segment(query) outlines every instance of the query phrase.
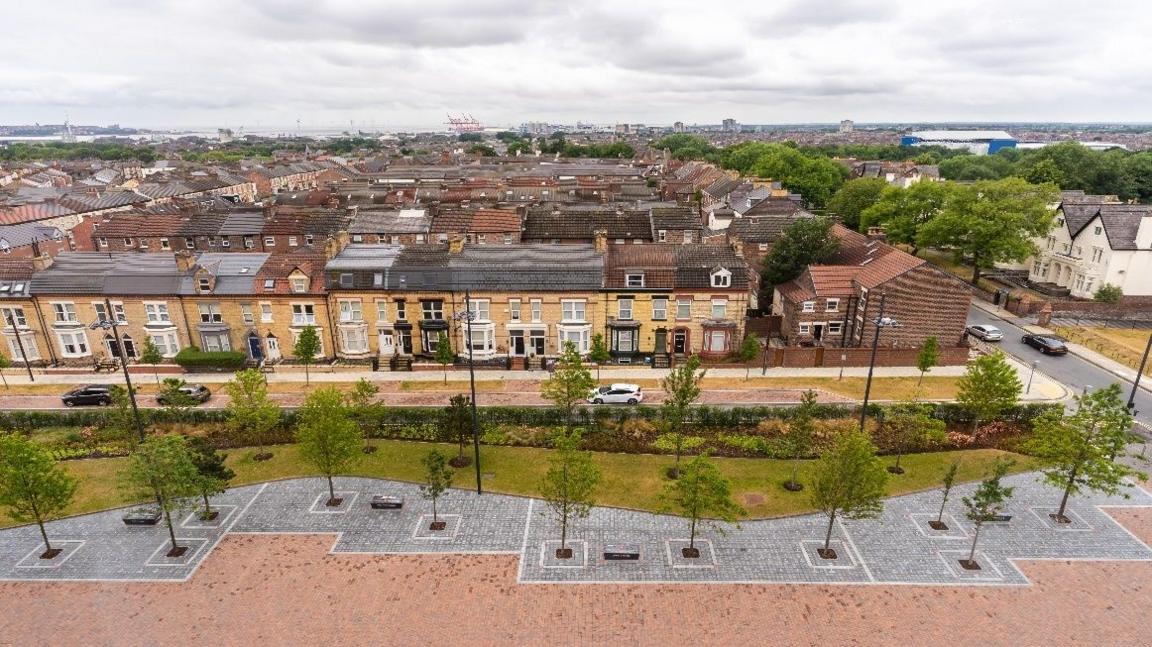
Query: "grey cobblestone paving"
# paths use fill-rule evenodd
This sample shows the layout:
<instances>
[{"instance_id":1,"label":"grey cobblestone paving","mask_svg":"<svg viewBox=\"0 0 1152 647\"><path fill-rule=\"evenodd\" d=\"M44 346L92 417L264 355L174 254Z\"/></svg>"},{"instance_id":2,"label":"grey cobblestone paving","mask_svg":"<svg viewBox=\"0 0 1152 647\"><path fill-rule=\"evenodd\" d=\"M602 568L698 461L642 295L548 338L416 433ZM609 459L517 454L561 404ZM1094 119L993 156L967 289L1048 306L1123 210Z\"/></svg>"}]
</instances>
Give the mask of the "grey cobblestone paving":
<instances>
[{"instance_id":1,"label":"grey cobblestone paving","mask_svg":"<svg viewBox=\"0 0 1152 647\"><path fill-rule=\"evenodd\" d=\"M654 582L871 583L900 584L1027 584L1013 559L1095 560L1152 560L1152 550L1111 519L1100 507L1152 506L1152 495L1136 487L1127 489L1131 499L1090 494L1070 500L1072 525L1054 526L1048 518L1060 495L1028 474L1006 479L1017 488L1008 510L1011 522L984 525L977 554L982 570L965 572L956 561L966 556L973 528L963 515L960 499L975 486L958 486L944 514L949 531L932 531L926 523L937 515L940 493L933 491L888 499L880 519L836 522L832 538L837 560L824 560L817 555L827 525L824 516L811 515L702 528L698 535L699 559L683 558L678 550L688 542L688 522L680 518L612 508L595 508L587 519L575 520L568 533L578 558L571 561L554 558L560 532L542 504L526 498L453 490L441 499L437 509L448 528L430 532L431 508L415 485L362 478L337 478L336 489L346 502L338 509L326 509L327 484L323 479L307 478L236 488L214 499L222 514L215 523L202 523L191 513L182 514L176 536L188 539L189 556L175 560L164 557L168 539L165 526L127 527L120 521L121 511L107 511L50 523L49 534L66 552L49 565L36 558L42 544L34 525L0 531L0 580L181 580L189 578L225 533L335 533L334 552L399 553L520 553L519 581L527 583ZM640 548L639 561L604 561L605 545L630 543ZM369 504L375 493L404 497L403 510L372 510Z\"/></svg>"}]
</instances>

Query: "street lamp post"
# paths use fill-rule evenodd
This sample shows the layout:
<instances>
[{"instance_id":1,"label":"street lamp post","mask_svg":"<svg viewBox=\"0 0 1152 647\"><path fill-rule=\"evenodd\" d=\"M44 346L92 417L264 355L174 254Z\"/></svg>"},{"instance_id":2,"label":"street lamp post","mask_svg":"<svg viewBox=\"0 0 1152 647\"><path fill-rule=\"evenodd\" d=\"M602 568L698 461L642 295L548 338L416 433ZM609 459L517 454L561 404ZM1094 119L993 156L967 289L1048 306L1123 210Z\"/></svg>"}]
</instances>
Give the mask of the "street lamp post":
<instances>
[{"instance_id":1,"label":"street lamp post","mask_svg":"<svg viewBox=\"0 0 1152 647\"><path fill-rule=\"evenodd\" d=\"M139 440L143 442L146 437L129 373L125 349L121 341L116 320L110 301L105 299L105 317L93 323L89 327L93 330L109 330L113 332L114 340L122 368Z\"/></svg>"},{"instance_id":2,"label":"street lamp post","mask_svg":"<svg viewBox=\"0 0 1152 647\"><path fill-rule=\"evenodd\" d=\"M1142 357L1140 365L1137 371L1127 403L1127 408L1132 411L1135 406L1135 398L1149 355L1149 351L1152 350L1152 334L1151 332Z\"/></svg>"},{"instance_id":3,"label":"street lamp post","mask_svg":"<svg viewBox=\"0 0 1152 647\"><path fill-rule=\"evenodd\" d=\"M12 328L17 344L17 346L29 376L30 382L34 382L34 376L23 345L20 332L16 325L14 318L10 313L8 316L8 325Z\"/></svg>"},{"instance_id":4,"label":"street lamp post","mask_svg":"<svg viewBox=\"0 0 1152 647\"><path fill-rule=\"evenodd\" d=\"M1030 374L1027 383L1026 390L1026 394L1030 394L1030 391L1036 369L1040 361L1033 361L1031 364Z\"/></svg>"},{"instance_id":5,"label":"street lamp post","mask_svg":"<svg viewBox=\"0 0 1152 647\"><path fill-rule=\"evenodd\" d=\"M468 362L471 397L471 410L476 482L476 490L478 495L482 494L479 442L479 430L476 400L476 391L472 339L472 323L476 316L475 312L471 310L470 291L466 290L464 295L465 301L465 310L452 316L455 321L464 321L466 326L466 343L468 351Z\"/></svg>"},{"instance_id":6,"label":"street lamp post","mask_svg":"<svg viewBox=\"0 0 1152 647\"><path fill-rule=\"evenodd\" d=\"M881 293L878 315L874 321L875 326L875 330L870 357L869 367L866 380L866 384L863 401L860 414L860 430L863 431L865 427L866 418L870 395L870 391L881 329L887 327L893 327L899 325L897 321L884 317L885 298L886 294Z\"/></svg>"}]
</instances>

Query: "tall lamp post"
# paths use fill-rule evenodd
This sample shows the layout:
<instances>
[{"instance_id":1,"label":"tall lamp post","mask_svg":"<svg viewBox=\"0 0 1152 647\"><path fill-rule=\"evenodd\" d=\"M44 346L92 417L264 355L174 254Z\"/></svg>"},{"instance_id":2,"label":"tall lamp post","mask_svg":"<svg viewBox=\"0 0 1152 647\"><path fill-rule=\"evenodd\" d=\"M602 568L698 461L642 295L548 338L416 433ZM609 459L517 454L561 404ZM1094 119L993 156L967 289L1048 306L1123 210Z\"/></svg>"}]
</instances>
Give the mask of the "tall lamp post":
<instances>
[{"instance_id":1,"label":"tall lamp post","mask_svg":"<svg viewBox=\"0 0 1152 647\"><path fill-rule=\"evenodd\" d=\"M1149 356L1149 351L1152 350L1152 333L1150 333L1149 338L1142 356L1141 362L1136 374L1127 403L1127 408L1134 411L1136 394Z\"/></svg>"},{"instance_id":2,"label":"tall lamp post","mask_svg":"<svg viewBox=\"0 0 1152 647\"><path fill-rule=\"evenodd\" d=\"M472 338L472 323L476 317L476 313L471 308L470 291L466 290L464 295L465 301L465 310L452 316L454 320L466 322L466 343L468 351L468 360L471 401L472 432L473 436L475 471L476 479L476 490L478 495L482 494L479 442L479 430L476 400L476 392Z\"/></svg>"},{"instance_id":3,"label":"tall lamp post","mask_svg":"<svg viewBox=\"0 0 1152 647\"><path fill-rule=\"evenodd\" d=\"M116 320L110 301L105 299L105 317L91 324L89 328L93 330L112 330L114 341L120 361L131 405L138 438L142 442L146 439L144 427L140 415L134 391L129 373L125 349L121 341Z\"/></svg>"},{"instance_id":4,"label":"tall lamp post","mask_svg":"<svg viewBox=\"0 0 1152 647\"><path fill-rule=\"evenodd\" d=\"M17 344L17 346L29 376L30 382L34 382L34 376L29 363L24 346L22 342L20 330L17 327L13 316L10 313L7 318L9 326L12 328Z\"/></svg>"},{"instance_id":5,"label":"tall lamp post","mask_svg":"<svg viewBox=\"0 0 1152 647\"><path fill-rule=\"evenodd\" d=\"M900 324L893 319L884 317L885 298L886 294L881 293L878 315L873 321L875 325L875 330L869 364L863 401L860 414L860 431L864 430L870 395L870 391L881 329L887 327L894 327Z\"/></svg>"}]
</instances>

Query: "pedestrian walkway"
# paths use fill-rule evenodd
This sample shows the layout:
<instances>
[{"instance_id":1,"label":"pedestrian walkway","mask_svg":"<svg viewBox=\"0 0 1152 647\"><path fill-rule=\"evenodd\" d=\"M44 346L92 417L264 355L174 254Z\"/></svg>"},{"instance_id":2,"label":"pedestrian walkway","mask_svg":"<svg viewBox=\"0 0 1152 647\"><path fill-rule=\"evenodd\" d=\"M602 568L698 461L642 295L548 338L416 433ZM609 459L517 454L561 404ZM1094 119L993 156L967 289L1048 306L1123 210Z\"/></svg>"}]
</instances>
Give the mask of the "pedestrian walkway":
<instances>
[{"instance_id":1,"label":"pedestrian walkway","mask_svg":"<svg viewBox=\"0 0 1152 647\"><path fill-rule=\"evenodd\" d=\"M824 539L826 516L812 515L749 522L717 528L703 526L696 540L700 558L684 558L679 550L689 542L687 519L612 508L595 508L587 519L573 520L569 532L572 560L555 559L560 531L541 500L452 489L437 504L444 530L431 531L432 510L416 485L364 478L336 478L340 506L327 507L327 483L321 478L294 479L232 489L212 501L222 512L215 522L203 522L191 511L179 516L178 541L190 549L182 558L168 558L169 536L164 525L131 527L121 524L122 509L59 520L48 525L50 537L65 553L50 562L37 557L44 547L35 526L0 530L0 580L107 581L184 581L192 576L225 534L334 534L332 553L415 554L516 554L520 562L520 583L579 583L658 582L982 585L1020 585L1029 583L1013 562L1026 559L1152 561L1152 549L1108 516L1108 507L1152 507L1152 495L1137 485L1126 488L1131 498L1094 494L1072 498L1068 511L1072 524L1055 524L1048 516L1060 499L1060 491L1038 482L1034 473L1006 478L1017 489L1007 508L1008 522L985 524L976 555L981 570L964 570L958 560L966 558L974 527L964 517L960 500L976 486L957 486L943 514L947 530L933 530L928 524L938 513L941 493L933 491L891 498L879 519L836 522L832 545L838 556L830 561L816 554ZM376 493L400 497L405 502L400 510L376 510L369 504ZM630 546L639 559L618 561L603 558L608 546Z\"/></svg>"}]
</instances>

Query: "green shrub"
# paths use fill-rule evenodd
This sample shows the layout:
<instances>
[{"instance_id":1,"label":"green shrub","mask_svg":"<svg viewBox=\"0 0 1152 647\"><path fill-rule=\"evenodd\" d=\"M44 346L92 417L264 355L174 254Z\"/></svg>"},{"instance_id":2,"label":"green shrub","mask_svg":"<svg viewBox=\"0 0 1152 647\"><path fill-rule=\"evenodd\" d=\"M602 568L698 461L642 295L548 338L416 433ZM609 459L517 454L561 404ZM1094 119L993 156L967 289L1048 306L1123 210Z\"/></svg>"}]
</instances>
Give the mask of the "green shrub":
<instances>
[{"instance_id":1,"label":"green shrub","mask_svg":"<svg viewBox=\"0 0 1152 647\"><path fill-rule=\"evenodd\" d=\"M175 362L186 370L202 369L225 370L236 370L244 366L248 359L245 353L238 351L202 351L194 346L183 348L175 357Z\"/></svg>"}]
</instances>

